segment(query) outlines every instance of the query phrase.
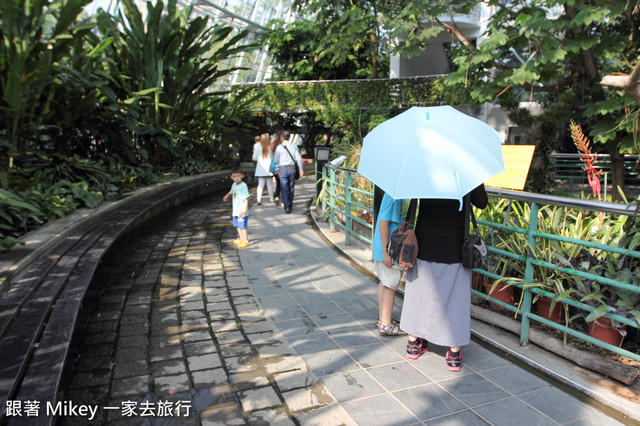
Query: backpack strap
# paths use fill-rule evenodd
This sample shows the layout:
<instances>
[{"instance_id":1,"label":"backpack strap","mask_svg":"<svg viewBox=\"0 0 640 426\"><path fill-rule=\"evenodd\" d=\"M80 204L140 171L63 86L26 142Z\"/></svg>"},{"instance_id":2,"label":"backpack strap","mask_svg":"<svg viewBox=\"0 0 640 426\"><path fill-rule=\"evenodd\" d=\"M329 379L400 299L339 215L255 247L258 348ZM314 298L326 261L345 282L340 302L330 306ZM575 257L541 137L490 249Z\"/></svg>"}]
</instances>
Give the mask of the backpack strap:
<instances>
[{"instance_id":1,"label":"backpack strap","mask_svg":"<svg viewBox=\"0 0 640 426\"><path fill-rule=\"evenodd\" d=\"M297 164L297 162L291 153L286 146L286 145L283 141L282 145L283 147L287 152L294 163L295 164Z\"/></svg>"},{"instance_id":2,"label":"backpack strap","mask_svg":"<svg viewBox=\"0 0 640 426\"><path fill-rule=\"evenodd\" d=\"M473 210L471 206L470 194L468 193L463 197L465 208L464 218L465 224L465 240L470 236L470 232L469 223L471 219L473 226L474 234L478 234L478 228L477 224Z\"/></svg>"}]
</instances>

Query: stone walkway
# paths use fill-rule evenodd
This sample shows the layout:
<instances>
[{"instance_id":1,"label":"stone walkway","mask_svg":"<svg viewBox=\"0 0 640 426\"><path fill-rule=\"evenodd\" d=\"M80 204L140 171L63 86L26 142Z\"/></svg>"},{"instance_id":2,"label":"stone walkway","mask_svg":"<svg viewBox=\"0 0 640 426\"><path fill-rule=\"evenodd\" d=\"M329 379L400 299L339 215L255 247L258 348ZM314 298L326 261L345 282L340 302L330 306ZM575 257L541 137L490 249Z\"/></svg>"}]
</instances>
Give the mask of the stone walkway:
<instances>
[{"instance_id":1,"label":"stone walkway","mask_svg":"<svg viewBox=\"0 0 640 426\"><path fill-rule=\"evenodd\" d=\"M126 424L243 425L247 424L302 425L497 424L540 425L550 424L610 425L623 424L475 342L464 348L464 366L460 373L447 372L443 357L445 348L433 347L416 362L405 358L405 338L381 338L373 327L377 314L376 283L328 245L313 227L306 209L314 188L310 178L298 182L293 214L285 214L280 206L252 203L249 227L251 247L237 250L232 242L236 235L230 223L230 205L221 203L221 196L183 207L122 242L102 266L84 304L74 351L70 355L62 400L99 407L91 424ZM58 424L87 424L86 417L58 417ZM398 298L395 316L399 317L401 302Z\"/></svg>"}]
</instances>

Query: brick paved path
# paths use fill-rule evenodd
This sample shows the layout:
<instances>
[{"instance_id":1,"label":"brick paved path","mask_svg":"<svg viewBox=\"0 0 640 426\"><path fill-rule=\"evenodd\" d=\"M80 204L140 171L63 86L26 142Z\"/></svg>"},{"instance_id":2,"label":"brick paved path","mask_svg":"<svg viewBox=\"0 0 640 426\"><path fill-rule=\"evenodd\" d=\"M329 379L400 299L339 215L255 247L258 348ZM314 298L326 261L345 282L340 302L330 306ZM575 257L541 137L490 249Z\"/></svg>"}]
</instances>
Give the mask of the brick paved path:
<instances>
[{"instance_id":1,"label":"brick paved path","mask_svg":"<svg viewBox=\"0 0 640 426\"><path fill-rule=\"evenodd\" d=\"M269 424L294 424L299 421L291 412L324 406L324 415L351 422L349 417L308 370L304 362L287 343L273 338L275 326L261 317L257 301L251 290L232 241L236 236L230 222L230 208L216 198L174 213L123 242L101 268L98 279L88 294L78 329L86 328L87 332L77 335L77 350L69 356L77 361L68 368L68 380L63 399L79 404L97 404L100 408L95 423L138 423L148 420L159 421L157 414L164 409L163 423L188 424L254 424L263 421ZM58 420L63 424L83 423L84 419L65 417ZM132 416L123 416L124 410L136 403Z\"/></svg>"},{"instance_id":2,"label":"brick paved path","mask_svg":"<svg viewBox=\"0 0 640 426\"><path fill-rule=\"evenodd\" d=\"M253 205L249 222L250 248L236 249L232 242L236 235L230 223L230 207L214 197L172 213L123 242L101 268L85 302L76 342L70 355L63 400L100 406L94 424L277 424L327 425L340 424L381 425L438 423L465 424L562 424L575 421L581 424L614 424L618 422L475 343L463 349L466 363L459 374L447 372L443 361L444 348L434 347L417 361L408 361L404 354L405 338L380 338L372 327L377 315L375 283L328 246L310 225L305 209L314 186L303 179L297 187L293 213L287 215L276 205ZM86 424L85 418L61 417L59 424ZM395 308L398 317L401 300Z\"/></svg>"}]
</instances>

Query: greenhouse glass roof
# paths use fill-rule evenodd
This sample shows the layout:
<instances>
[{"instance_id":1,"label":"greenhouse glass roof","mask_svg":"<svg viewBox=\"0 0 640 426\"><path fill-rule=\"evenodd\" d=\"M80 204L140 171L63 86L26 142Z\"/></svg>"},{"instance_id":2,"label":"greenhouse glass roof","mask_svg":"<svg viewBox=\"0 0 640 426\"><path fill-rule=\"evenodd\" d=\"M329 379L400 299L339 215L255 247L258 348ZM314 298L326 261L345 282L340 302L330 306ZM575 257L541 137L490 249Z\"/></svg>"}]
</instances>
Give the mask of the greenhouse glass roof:
<instances>
[{"instance_id":1,"label":"greenhouse glass roof","mask_svg":"<svg viewBox=\"0 0 640 426\"><path fill-rule=\"evenodd\" d=\"M250 32L244 41L249 42L256 40L260 32L264 30L269 21L276 19L280 19L288 23L293 21L295 17L291 7L292 0L178 0L178 5L182 7L192 4L194 14L210 16L210 22L214 24L219 23L231 26L238 31L246 29ZM232 66L246 68L230 74L224 81L220 81L213 89L218 90L225 88L232 84L253 83L258 83L270 78L272 74L272 69L268 56L265 48L243 54L221 65L226 68ZM118 7L119 0L95 0L86 7L87 12L94 13L99 7L112 12ZM146 0L134 0L141 10L146 7Z\"/></svg>"},{"instance_id":2,"label":"greenhouse glass roof","mask_svg":"<svg viewBox=\"0 0 640 426\"><path fill-rule=\"evenodd\" d=\"M295 19L291 6L291 0L178 0L178 4L182 5L193 4L194 13L211 16L211 23L220 23L232 26L239 31L246 29L250 32L244 42L251 42L258 38L259 33L265 29L268 22L274 19L279 19L289 22ZM263 49L243 54L224 65L246 68L231 74L227 80L218 84L217 90L231 84L250 83L259 83L270 77L272 73L272 68L268 57L267 50Z\"/></svg>"}]
</instances>

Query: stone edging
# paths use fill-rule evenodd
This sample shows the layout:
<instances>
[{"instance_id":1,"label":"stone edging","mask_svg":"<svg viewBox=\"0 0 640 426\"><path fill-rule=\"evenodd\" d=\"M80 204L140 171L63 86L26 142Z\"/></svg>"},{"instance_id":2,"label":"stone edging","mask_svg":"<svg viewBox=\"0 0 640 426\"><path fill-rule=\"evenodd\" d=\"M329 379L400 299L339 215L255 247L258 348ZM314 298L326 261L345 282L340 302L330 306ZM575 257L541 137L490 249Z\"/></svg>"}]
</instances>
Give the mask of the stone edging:
<instances>
[{"instance_id":1,"label":"stone edging","mask_svg":"<svg viewBox=\"0 0 640 426\"><path fill-rule=\"evenodd\" d=\"M95 209L80 209L65 217L49 223L38 229L20 238L26 244L14 246L11 250L0 257L0 291L1 293L6 283L23 269L43 256L50 248L69 235L87 220L93 219L97 216L104 215L112 210L146 195L151 192L160 192L168 186L180 185L185 187L180 197L162 200L159 204L151 206L144 218L136 222L135 227L184 201L188 201L200 195L223 189L230 184L228 180L229 171L221 171L212 173L183 177L172 181L159 183L144 187L134 192L125 195L118 200L105 202ZM247 179L251 184L254 178L252 173L245 169Z\"/></svg>"}]
</instances>

